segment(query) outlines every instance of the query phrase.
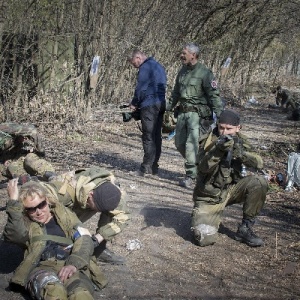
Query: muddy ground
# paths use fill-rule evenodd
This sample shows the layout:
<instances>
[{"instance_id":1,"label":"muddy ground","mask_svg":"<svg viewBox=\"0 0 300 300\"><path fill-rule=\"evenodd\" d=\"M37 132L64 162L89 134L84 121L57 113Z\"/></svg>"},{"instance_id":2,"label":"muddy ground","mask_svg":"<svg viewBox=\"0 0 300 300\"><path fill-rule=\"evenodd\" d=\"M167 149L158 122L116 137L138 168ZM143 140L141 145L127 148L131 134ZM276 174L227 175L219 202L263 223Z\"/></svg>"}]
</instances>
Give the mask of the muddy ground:
<instances>
[{"instance_id":1,"label":"muddy ground","mask_svg":"<svg viewBox=\"0 0 300 300\"><path fill-rule=\"evenodd\" d=\"M43 134L48 159L53 162L59 172L90 165L98 165L106 167L113 171L121 185L128 192L132 219L130 225L108 246L111 250L126 257L126 264L121 266L101 265L109 280L108 286L95 294L95 299L201 299L205 300L222 299L283 299L287 300L300 299L299 272L300 251L299 214L300 209L299 192L286 193L278 185L271 185L266 204L257 221L255 232L264 239L265 246L258 248L251 248L232 239L241 219L241 207L236 205L226 208L217 244L203 248L193 245L190 227L190 218L192 207L192 189L186 189L178 186L178 179L184 175L183 160L174 147L174 140L164 140L159 176L137 177L129 174L140 166L142 155L140 132L136 122L122 123L121 117L110 112L96 111L92 119L84 126L75 131L70 126L63 130L57 129L55 133L44 125L39 128ZM294 151L299 138L300 122L286 121L286 112L276 109L267 109L267 103L261 103L257 106L241 107L233 107L243 116L243 132L249 136L259 153L263 156L266 169L277 172L285 172L288 153ZM16 246L1 242L0 251L0 299L29 299L24 295L13 293L8 289L8 281L22 257L22 253ZM138 250L130 251L126 249L126 243L137 238L143 246ZM0 190L0 205L4 206L7 198L5 190ZM0 232L6 221L5 211L0 211ZM96 217L87 222L92 231L95 227Z\"/></svg>"}]
</instances>

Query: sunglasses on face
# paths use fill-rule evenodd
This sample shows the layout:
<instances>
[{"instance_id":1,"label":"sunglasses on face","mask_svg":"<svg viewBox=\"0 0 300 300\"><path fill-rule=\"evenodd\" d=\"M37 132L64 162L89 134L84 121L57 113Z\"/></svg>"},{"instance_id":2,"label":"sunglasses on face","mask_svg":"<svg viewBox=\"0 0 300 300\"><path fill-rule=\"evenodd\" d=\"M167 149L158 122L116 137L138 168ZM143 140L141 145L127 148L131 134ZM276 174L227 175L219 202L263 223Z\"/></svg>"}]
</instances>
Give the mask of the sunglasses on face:
<instances>
[{"instance_id":1,"label":"sunglasses on face","mask_svg":"<svg viewBox=\"0 0 300 300\"><path fill-rule=\"evenodd\" d=\"M45 200L41 202L36 206L34 207L24 207L24 209L27 213L31 214L35 213L37 209L41 209L40 210L45 208L47 204L47 201Z\"/></svg>"}]
</instances>

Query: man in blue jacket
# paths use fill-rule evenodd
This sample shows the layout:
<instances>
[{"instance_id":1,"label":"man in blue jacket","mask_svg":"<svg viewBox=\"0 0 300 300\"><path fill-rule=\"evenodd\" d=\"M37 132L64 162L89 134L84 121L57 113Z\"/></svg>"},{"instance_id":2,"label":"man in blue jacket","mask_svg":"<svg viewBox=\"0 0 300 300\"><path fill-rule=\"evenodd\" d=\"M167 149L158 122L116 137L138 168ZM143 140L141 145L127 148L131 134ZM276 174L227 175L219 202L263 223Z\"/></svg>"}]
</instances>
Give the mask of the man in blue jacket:
<instances>
[{"instance_id":1,"label":"man in blue jacket","mask_svg":"<svg viewBox=\"0 0 300 300\"><path fill-rule=\"evenodd\" d=\"M152 57L147 57L144 53L139 50L134 50L128 58L128 60L134 67L139 69L137 77L137 82L133 98L130 104L130 108L134 111L137 110L140 112L140 116L142 127L142 139L144 154L143 161L137 175L152 174L157 176L159 164L158 164L161 153L162 140L161 131L163 119L163 115L165 111L165 98L167 78L164 67L160 64Z\"/></svg>"}]
</instances>

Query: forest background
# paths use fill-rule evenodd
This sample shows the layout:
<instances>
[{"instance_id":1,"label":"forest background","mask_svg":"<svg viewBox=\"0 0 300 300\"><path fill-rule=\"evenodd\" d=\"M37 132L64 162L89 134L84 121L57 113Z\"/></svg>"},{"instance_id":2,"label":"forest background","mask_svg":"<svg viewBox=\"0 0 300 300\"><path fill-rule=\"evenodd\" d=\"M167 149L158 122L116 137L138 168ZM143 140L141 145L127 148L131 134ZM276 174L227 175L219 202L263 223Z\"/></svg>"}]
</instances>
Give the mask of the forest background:
<instances>
[{"instance_id":1,"label":"forest background","mask_svg":"<svg viewBox=\"0 0 300 300\"><path fill-rule=\"evenodd\" d=\"M49 125L83 124L93 108L108 105L117 110L119 104L127 103L131 99L135 82L136 70L128 65L126 58L131 49L139 48L155 58L166 67L168 78L168 95L170 95L176 74L180 66L179 55L183 44L190 41L198 43L201 48L201 61L211 68L218 79L222 97L239 104L254 96L258 99L268 96L274 86L281 85L293 89L297 88L299 76L300 26L299 12L300 8L300 0L197 0L166 1L160 0L70 0L0 0L0 100L0 121L30 121L34 123L49 122ZM229 67L224 67L226 60L229 56L231 60Z\"/></svg>"},{"instance_id":2,"label":"forest background","mask_svg":"<svg viewBox=\"0 0 300 300\"><path fill-rule=\"evenodd\" d=\"M180 63L179 56L183 44L190 41L198 43L201 48L200 60L212 69L218 81L222 97L242 115L243 129L258 153L263 157L265 169L278 174L286 172L288 155L298 147L300 122L287 120L287 111L267 107L276 101L272 89L278 85L299 93L300 0L87 0L0 0L0 121L33 122L42 135L47 157L59 173L93 165L101 166L113 171L121 186L128 194L132 219L128 227L109 244L109 249L127 258L124 266L102 265L110 284L96 295L94 299L177 299L226 300L259 299L263 300L300 299L299 189L287 194L281 185L271 184L266 203L254 229L265 242L265 246L254 249L233 239L241 216L240 205L229 207L225 210L218 241L214 246L201 248L194 245L190 228L190 215L193 207L192 190L180 187L177 180L184 175L183 160L172 140L164 139L159 176L139 177L129 174L140 166L143 151L140 138L139 122L123 123L119 106L132 98L137 71L125 61L128 53L135 48L140 48L165 66L168 77L168 97L171 92ZM21 295L10 291L8 284L13 272L23 258L23 252L14 245L0 241L0 299L29 299L27 295ZM5 210L7 194L5 189L0 189L0 233L4 228L7 218ZM126 242L137 239L143 244L139 251L127 251ZM97 216L86 224L93 233L97 223ZM258 105L247 105L252 95L257 101ZM231 57L229 66L224 63Z\"/></svg>"}]
</instances>

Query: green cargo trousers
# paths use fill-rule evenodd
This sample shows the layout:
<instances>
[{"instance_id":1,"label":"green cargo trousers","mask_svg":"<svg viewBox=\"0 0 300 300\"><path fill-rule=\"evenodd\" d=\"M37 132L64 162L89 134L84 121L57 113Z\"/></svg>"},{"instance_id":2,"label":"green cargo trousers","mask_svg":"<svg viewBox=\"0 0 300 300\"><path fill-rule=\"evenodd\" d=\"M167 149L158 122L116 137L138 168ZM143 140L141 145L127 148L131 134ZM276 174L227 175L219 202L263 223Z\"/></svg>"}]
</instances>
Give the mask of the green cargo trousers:
<instances>
[{"instance_id":1,"label":"green cargo trousers","mask_svg":"<svg viewBox=\"0 0 300 300\"><path fill-rule=\"evenodd\" d=\"M213 244L216 242L218 235L218 231L219 227L225 207L237 203L243 203L243 217L245 218L254 219L259 213L264 205L268 188L268 182L263 176L255 175L251 175L243 178L236 184L230 185L227 189L227 195L224 201L217 204L213 198L211 202L206 198L205 200L200 197L197 197L197 184L194 190L193 201L194 199L194 207L192 213L192 228L196 243L201 246L205 246Z\"/></svg>"},{"instance_id":2,"label":"green cargo trousers","mask_svg":"<svg viewBox=\"0 0 300 300\"><path fill-rule=\"evenodd\" d=\"M201 127L200 122L200 118L198 112L180 112L178 116L176 127L175 145L177 149L185 160L185 168L186 176L193 178L196 178L197 171L196 164L196 160L198 151L199 143L199 136Z\"/></svg>"},{"instance_id":3,"label":"green cargo trousers","mask_svg":"<svg viewBox=\"0 0 300 300\"><path fill-rule=\"evenodd\" d=\"M44 159L41 158L37 155L33 153L28 153L25 157L21 157L18 159L7 164L7 168L6 168L4 176L6 176L10 178L27 174L34 176L38 175L43 176L46 171L55 172L54 168L49 162Z\"/></svg>"},{"instance_id":4,"label":"green cargo trousers","mask_svg":"<svg viewBox=\"0 0 300 300\"><path fill-rule=\"evenodd\" d=\"M94 300L93 294L95 289L93 284L90 278L88 278L85 274L78 270L63 284L62 282L55 282L49 283L42 287L42 291L39 291L43 299L52 300L60 299L61 300L65 300L69 299L72 300ZM61 269L64 265L65 261L56 260L40 261L40 265L33 270L32 273L42 270L52 271L57 274L58 274Z\"/></svg>"}]
</instances>

